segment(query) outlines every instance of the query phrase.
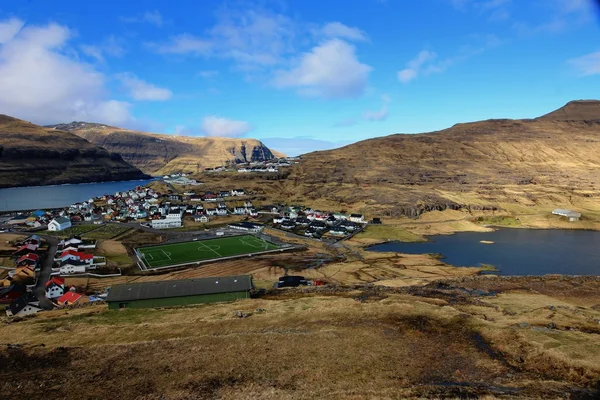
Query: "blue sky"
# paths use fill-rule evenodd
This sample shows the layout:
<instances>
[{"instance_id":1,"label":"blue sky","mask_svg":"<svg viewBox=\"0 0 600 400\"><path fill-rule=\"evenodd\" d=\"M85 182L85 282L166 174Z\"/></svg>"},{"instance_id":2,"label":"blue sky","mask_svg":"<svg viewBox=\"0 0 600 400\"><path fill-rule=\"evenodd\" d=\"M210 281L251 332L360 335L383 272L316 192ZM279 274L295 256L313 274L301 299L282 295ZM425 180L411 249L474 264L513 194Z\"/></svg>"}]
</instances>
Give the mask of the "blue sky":
<instances>
[{"instance_id":1,"label":"blue sky","mask_svg":"<svg viewBox=\"0 0 600 400\"><path fill-rule=\"evenodd\" d=\"M429 0L414 2L396 0L298 1L190 1L164 2L4 0L0 5L0 112L41 124L82 120L171 134L259 138L272 147L292 155L392 133L414 133L447 128L455 123L492 118L523 118L539 116L575 99L600 98L600 29L597 11L591 0Z\"/></svg>"}]
</instances>

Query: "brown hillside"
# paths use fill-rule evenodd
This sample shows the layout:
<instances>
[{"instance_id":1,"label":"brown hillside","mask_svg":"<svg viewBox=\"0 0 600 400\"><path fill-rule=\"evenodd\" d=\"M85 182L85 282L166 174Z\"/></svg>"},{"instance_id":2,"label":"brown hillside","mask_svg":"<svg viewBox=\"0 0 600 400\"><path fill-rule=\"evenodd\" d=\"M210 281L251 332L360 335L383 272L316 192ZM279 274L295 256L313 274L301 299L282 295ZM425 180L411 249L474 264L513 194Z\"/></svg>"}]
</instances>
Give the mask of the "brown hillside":
<instances>
[{"instance_id":1,"label":"brown hillside","mask_svg":"<svg viewBox=\"0 0 600 400\"><path fill-rule=\"evenodd\" d=\"M58 129L65 129L79 136L120 155L128 162L136 166L146 173L163 175L174 172L197 172L206 168L219 166L229 162L265 161L277 157L263 143L255 139L240 139L213 137L199 137L164 135L123 129L96 124L72 122L74 123L57 125Z\"/></svg>"},{"instance_id":2,"label":"brown hillside","mask_svg":"<svg viewBox=\"0 0 600 400\"><path fill-rule=\"evenodd\" d=\"M118 154L112 153L70 133L57 130L51 130L17 119L4 115L0 115L0 187L6 187L74 183L138 179L146 177L140 170L125 162Z\"/></svg>"},{"instance_id":3,"label":"brown hillside","mask_svg":"<svg viewBox=\"0 0 600 400\"><path fill-rule=\"evenodd\" d=\"M488 209L528 207L571 207L581 200L582 204L600 196L600 122L597 118L587 121L562 121L543 118L535 120L491 120L457 125L442 131L412 135L400 134L363 141L334 150L317 152L304 155L301 163L295 166L286 182L284 195L292 201L320 204L359 211L393 216L400 215L416 216L425 211L463 208ZM589 118L597 115L586 111Z\"/></svg>"},{"instance_id":4,"label":"brown hillside","mask_svg":"<svg viewBox=\"0 0 600 400\"><path fill-rule=\"evenodd\" d=\"M596 120L600 119L600 101L596 100L579 100L570 102L563 107L557 110L543 116L539 119L566 120Z\"/></svg>"}]
</instances>

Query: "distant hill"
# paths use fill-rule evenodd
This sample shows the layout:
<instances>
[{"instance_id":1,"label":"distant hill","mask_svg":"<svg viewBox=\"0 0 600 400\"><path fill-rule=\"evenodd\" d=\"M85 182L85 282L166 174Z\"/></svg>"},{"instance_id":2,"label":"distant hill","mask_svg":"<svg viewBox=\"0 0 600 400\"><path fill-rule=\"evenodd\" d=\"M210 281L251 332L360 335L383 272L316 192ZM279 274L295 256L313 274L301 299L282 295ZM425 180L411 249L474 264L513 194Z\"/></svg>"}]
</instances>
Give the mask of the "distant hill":
<instances>
[{"instance_id":1,"label":"distant hill","mask_svg":"<svg viewBox=\"0 0 600 400\"><path fill-rule=\"evenodd\" d=\"M230 162L267 161L284 154L272 151L260 141L255 139L240 139L213 137L198 137L157 134L118 128L100 124L83 122L73 122L68 124L62 124L51 126L57 129L66 130L122 156L124 160L134 165L146 173L162 175L174 172L198 172L206 168L215 167Z\"/></svg>"},{"instance_id":2,"label":"distant hill","mask_svg":"<svg viewBox=\"0 0 600 400\"><path fill-rule=\"evenodd\" d=\"M600 101L596 100L578 100L576 101L571 101L564 106L554 111L539 118L540 119L560 120L569 121L583 121L596 120L600 119Z\"/></svg>"},{"instance_id":3,"label":"distant hill","mask_svg":"<svg viewBox=\"0 0 600 400\"><path fill-rule=\"evenodd\" d=\"M560 109L541 118L528 120L491 120L469 123L462 123L441 131L419 134L398 134L362 141L337 149L306 154L292 170L285 188L285 196L290 201L314 204L392 216L416 216L425 211L463 208L514 209L521 207L574 207L578 205L599 208L600 193L600 102L592 101L570 103Z\"/></svg>"},{"instance_id":4,"label":"distant hill","mask_svg":"<svg viewBox=\"0 0 600 400\"><path fill-rule=\"evenodd\" d=\"M0 187L7 187L72 183L141 179L147 177L140 170L124 161L120 155L110 152L87 141L71 133L58 130L49 129L5 115L0 115Z\"/></svg>"}]
</instances>

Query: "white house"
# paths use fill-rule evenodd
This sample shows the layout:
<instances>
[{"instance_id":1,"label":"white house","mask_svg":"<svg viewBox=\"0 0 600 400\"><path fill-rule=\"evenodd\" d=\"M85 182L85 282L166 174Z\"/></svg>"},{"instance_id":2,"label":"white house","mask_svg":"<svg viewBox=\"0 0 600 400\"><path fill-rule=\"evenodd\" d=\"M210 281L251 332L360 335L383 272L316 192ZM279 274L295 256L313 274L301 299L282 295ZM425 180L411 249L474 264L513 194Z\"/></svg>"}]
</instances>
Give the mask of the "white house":
<instances>
[{"instance_id":1,"label":"white house","mask_svg":"<svg viewBox=\"0 0 600 400\"><path fill-rule=\"evenodd\" d=\"M364 217L362 214L350 214L350 216L348 219L352 222L359 223L363 223L365 222Z\"/></svg>"},{"instance_id":2,"label":"white house","mask_svg":"<svg viewBox=\"0 0 600 400\"><path fill-rule=\"evenodd\" d=\"M210 219L209 218L207 215L202 215L195 217L195 222L205 223L209 222Z\"/></svg>"},{"instance_id":3,"label":"white house","mask_svg":"<svg viewBox=\"0 0 600 400\"><path fill-rule=\"evenodd\" d=\"M216 215L221 216L226 216L227 214L227 209L225 208L218 208L216 211Z\"/></svg>"},{"instance_id":4,"label":"white house","mask_svg":"<svg viewBox=\"0 0 600 400\"><path fill-rule=\"evenodd\" d=\"M212 216L218 215L217 214L217 209L213 208L207 208L206 211L207 215Z\"/></svg>"},{"instance_id":5,"label":"white house","mask_svg":"<svg viewBox=\"0 0 600 400\"><path fill-rule=\"evenodd\" d=\"M88 265L77 265L68 264L61 266L59 269L60 275L67 275L81 273L85 273L89 267Z\"/></svg>"},{"instance_id":6,"label":"white house","mask_svg":"<svg viewBox=\"0 0 600 400\"><path fill-rule=\"evenodd\" d=\"M160 229L177 228L182 226L182 211L173 209L166 215L164 219L153 220L151 221L153 229Z\"/></svg>"},{"instance_id":7,"label":"white house","mask_svg":"<svg viewBox=\"0 0 600 400\"><path fill-rule=\"evenodd\" d=\"M51 231L61 231L65 229L70 228L72 225L70 219L67 217L60 217L53 219L48 225L48 230Z\"/></svg>"},{"instance_id":8,"label":"white house","mask_svg":"<svg viewBox=\"0 0 600 400\"><path fill-rule=\"evenodd\" d=\"M39 306L39 303L27 302L26 297L22 297L13 301L12 301L6 309L7 316L12 317L22 317L34 314L42 310Z\"/></svg>"},{"instance_id":9,"label":"white house","mask_svg":"<svg viewBox=\"0 0 600 400\"><path fill-rule=\"evenodd\" d=\"M231 191L231 196L244 196L245 194L245 190L243 189L234 189L232 190Z\"/></svg>"},{"instance_id":10,"label":"white house","mask_svg":"<svg viewBox=\"0 0 600 400\"><path fill-rule=\"evenodd\" d=\"M572 222L579 221L579 218L580 220L582 214L578 212L566 209L556 209L552 211L552 214L568 218L569 221Z\"/></svg>"},{"instance_id":11,"label":"white house","mask_svg":"<svg viewBox=\"0 0 600 400\"><path fill-rule=\"evenodd\" d=\"M64 279L55 278L51 278L50 282L47 282L45 291L47 299L56 299L62 296L65 292L64 283Z\"/></svg>"}]
</instances>

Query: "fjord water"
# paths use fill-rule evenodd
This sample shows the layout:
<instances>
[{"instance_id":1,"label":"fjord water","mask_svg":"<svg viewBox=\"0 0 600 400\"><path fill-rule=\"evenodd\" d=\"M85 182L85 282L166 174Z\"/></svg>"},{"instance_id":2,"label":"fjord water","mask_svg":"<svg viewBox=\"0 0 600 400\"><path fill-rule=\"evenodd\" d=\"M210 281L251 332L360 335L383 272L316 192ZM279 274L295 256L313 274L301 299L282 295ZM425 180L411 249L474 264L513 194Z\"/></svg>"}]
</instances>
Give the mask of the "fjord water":
<instances>
[{"instance_id":1,"label":"fjord water","mask_svg":"<svg viewBox=\"0 0 600 400\"><path fill-rule=\"evenodd\" d=\"M534 275L555 274L578 275L600 275L600 231L565 230L500 229L490 233L468 232L430 237L429 242L415 243L390 242L373 246L368 250L384 252L397 252L411 254L434 253L442 254L446 263L457 266L479 266L483 264L491 264L500 270L493 274L508 275ZM481 244L481 240L492 240L495 244Z\"/></svg>"},{"instance_id":2,"label":"fjord water","mask_svg":"<svg viewBox=\"0 0 600 400\"><path fill-rule=\"evenodd\" d=\"M132 189L138 186L146 184L152 180L135 180L133 181L123 181L92 183L62 185L50 186L39 186L12 188L0 189L0 212L7 211L42 209L65 207L72 204L78 202L86 201L92 197L105 195Z\"/></svg>"}]
</instances>

